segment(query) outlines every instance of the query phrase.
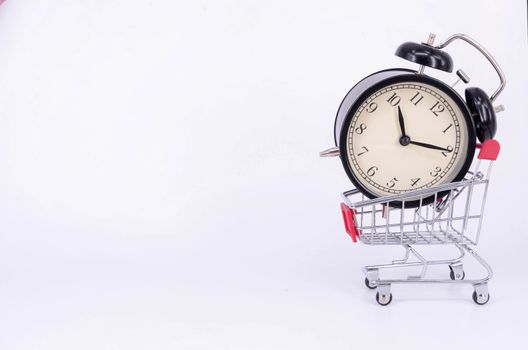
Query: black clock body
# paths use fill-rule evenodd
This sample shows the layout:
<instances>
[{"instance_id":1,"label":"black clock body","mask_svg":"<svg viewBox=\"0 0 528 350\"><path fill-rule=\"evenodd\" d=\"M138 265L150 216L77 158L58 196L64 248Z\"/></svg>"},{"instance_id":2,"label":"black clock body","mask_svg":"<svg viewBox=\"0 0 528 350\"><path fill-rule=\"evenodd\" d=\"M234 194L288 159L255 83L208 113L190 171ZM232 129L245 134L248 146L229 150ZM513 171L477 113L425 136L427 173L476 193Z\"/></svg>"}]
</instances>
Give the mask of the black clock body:
<instances>
[{"instance_id":1,"label":"black clock body","mask_svg":"<svg viewBox=\"0 0 528 350\"><path fill-rule=\"evenodd\" d=\"M456 104L462 115L459 121L466 124L468 134L467 147L463 164L450 182L461 181L467 173L473 160L476 144L475 128L473 120L466 104L460 95L449 86L439 80L424 74L420 74L415 71L407 69L387 69L369 75L356 84L346 95L341 103L337 112L334 127L334 135L335 143L339 150L342 163L347 175L357 189L371 199L380 197L361 182L349 159L349 150L347 146L348 131L352 120L358 109L364 104L366 99L374 93L385 87L400 83L420 83L435 87L449 97L451 102ZM404 205L409 208L433 202L435 197L428 197L405 201ZM390 204L398 208L402 203L398 201L394 201ZM447 193L440 193L435 199L438 199Z\"/></svg>"}]
</instances>

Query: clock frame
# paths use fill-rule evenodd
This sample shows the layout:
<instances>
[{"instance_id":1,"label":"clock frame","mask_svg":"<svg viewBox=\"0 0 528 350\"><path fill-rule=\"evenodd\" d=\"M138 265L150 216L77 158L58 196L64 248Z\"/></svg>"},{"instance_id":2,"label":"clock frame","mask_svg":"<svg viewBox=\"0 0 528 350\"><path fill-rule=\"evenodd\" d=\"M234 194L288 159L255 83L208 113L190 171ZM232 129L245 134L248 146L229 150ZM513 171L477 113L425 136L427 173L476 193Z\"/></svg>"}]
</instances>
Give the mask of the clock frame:
<instances>
[{"instance_id":1,"label":"clock frame","mask_svg":"<svg viewBox=\"0 0 528 350\"><path fill-rule=\"evenodd\" d=\"M462 113L459 123L466 123L467 133L467 153L459 170L453 179L449 181L440 180L437 184L459 181L463 179L470 167L474 156L476 145L475 127L467 106L460 95L450 87L441 81L426 75L417 73L416 71L405 69L388 69L371 74L356 84L347 94L341 103L337 113L334 128L334 136L336 144L339 148L340 156L344 168L347 175L355 186L369 198L376 198L380 195L374 193L361 183L354 171L353 165L349 161L347 146L348 131L351 123L358 109L369 97L377 91L391 85L402 83L416 83L429 85L437 89L446 94ZM433 202L435 200L434 196L411 201L405 201L405 207L415 207ZM397 207L403 204L394 200L391 205ZM447 194L447 192L439 195L437 199Z\"/></svg>"}]
</instances>

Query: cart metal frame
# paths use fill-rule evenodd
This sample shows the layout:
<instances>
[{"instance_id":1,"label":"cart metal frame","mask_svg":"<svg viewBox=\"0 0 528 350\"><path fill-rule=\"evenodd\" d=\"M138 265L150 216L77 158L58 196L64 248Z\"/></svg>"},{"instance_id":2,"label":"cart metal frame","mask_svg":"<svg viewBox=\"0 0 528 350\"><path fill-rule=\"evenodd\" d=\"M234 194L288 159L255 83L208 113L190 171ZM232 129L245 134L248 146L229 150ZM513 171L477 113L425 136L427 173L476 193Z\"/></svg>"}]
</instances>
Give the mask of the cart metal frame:
<instances>
[{"instance_id":1,"label":"cart metal frame","mask_svg":"<svg viewBox=\"0 0 528 350\"><path fill-rule=\"evenodd\" d=\"M341 207L346 230L354 242L358 241L371 245L401 245L405 251L403 258L395 260L388 264L370 265L363 267L366 287L377 290L376 299L380 305L388 305L392 300L391 285L402 283L432 283L469 284L473 286L473 300L481 306L489 301L488 283L493 275L492 267L469 246L476 246L479 241L492 164L497 158L501 145L495 140L488 140L482 144L473 169L464 180L430 188L372 199L368 199L356 189L344 192ZM459 254L454 258L439 260L429 260L417 251L416 246L423 245L455 245ZM483 278L465 279L463 264L468 252L487 272ZM403 279L380 279L380 271L407 267L421 267L420 275L410 275ZM428 278L428 268L434 265L447 265L450 270L450 279ZM405 208L405 203L419 200L419 206L411 208ZM481 170L483 161L487 162L487 169ZM421 204L433 198L432 204ZM417 261L409 261L412 255Z\"/></svg>"}]
</instances>

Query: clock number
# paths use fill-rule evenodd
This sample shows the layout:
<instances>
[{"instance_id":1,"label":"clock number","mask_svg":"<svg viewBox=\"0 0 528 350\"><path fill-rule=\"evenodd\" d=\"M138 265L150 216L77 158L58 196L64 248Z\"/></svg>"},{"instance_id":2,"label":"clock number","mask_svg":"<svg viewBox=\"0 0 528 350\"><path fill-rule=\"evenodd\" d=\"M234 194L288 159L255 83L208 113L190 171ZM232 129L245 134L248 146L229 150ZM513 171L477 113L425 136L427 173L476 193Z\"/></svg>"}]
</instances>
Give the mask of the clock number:
<instances>
[{"instance_id":1,"label":"clock number","mask_svg":"<svg viewBox=\"0 0 528 350\"><path fill-rule=\"evenodd\" d=\"M435 116L437 116L446 109L445 108L438 100L430 109L430 111L432 111Z\"/></svg>"},{"instance_id":2,"label":"clock number","mask_svg":"<svg viewBox=\"0 0 528 350\"><path fill-rule=\"evenodd\" d=\"M452 123L450 124L449 125L446 129L443 130L444 135L453 125Z\"/></svg>"},{"instance_id":3,"label":"clock number","mask_svg":"<svg viewBox=\"0 0 528 350\"><path fill-rule=\"evenodd\" d=\"M430 175L434 177L437 177L439 175L442 170L442 169L443 168L436 166L434 170L430 172Z\"/></svg>"},{"instance_id":4,"label":"clock number","mask_svg":"<svg viewBox=\"0 0 528 350\"><path fill-rule=\"evenodd\" d=\"M367 175L372 177L373 176L374 176L377 170L379 170L377 166L372 166L372 167L368 169L367 174Z\"/></svg>"},{"instance_id":5,"label":"clock number","mask_svg":"<svg viewBox=\"0 0 528 350\"><path fill-rule=\"evenodd\" d=\"M358 157L369 151L366 147L362 146L364 147L361 148L365 150L357 154Z\"/></svg>"},{"instance_id":6,"label":"clock number","mask_svg":"<svg viewBox=\"0 0 528 350\"><path fill-rule=\"evenodd\" d=\"M415 106L425 97L423 96L418 92L416 92L416 93L410 100Z\"/></svg>"},{"instance_id":7,"label":"clock number","mask_svg":"<svg viewBox=\"0 0 528 350\"><path fill-rule=\"evenodd\" d=\"M389 181L386 185L390 188L392 188L397 184L395 183L399 180L398 179L394 177L393 179Z\"/></svg>"},{"instance_id":8,"label":"clock number","mask_svg":"<svg viewBox=\"0 0 528 350\"><path fill-rule=\"evenodd\" d=\"M396 92L393 92L393 95L386 101L393 106L397 106L401 100L401 97L396 94Z\"/></svg>"},{"instance_id":9,"label":"clock number","mask_svg":"<svg viewBox=\"0 0 528 350\"><path fill-rule=\"evenodd\" d=\"M361 123L355 130L356 133L358 134L362 134L367 127L364 123Z\"/></svg>"},{"instance_id":10,"label":"clock number","mask_svg":"<svg viewBox=\"0 0 528 350\"><path fill-rule=\"evenodd\" d=\"M370 113L374 112L377 108L378 106L376 102L372 102L366 107L366 111L369 113Z\"/></svg>"},{"instance_id":11,"label":"clock number","mask_svg":"<svg viewBox=\"0 0 528 350\"><path fill-rule=\"evenodd\" d=\"M452 146L448 146L446 147L447 151L440 152L442 153L444 157L447 157L447 154L452 152L453 151L453 147Z\"/></svg>"},{"instance_id":12,"label":"clock number","mask_svg":"<svg viewBox=\"0 0 528 350\"><path fill-rule=\"evenodd\" d=\"M421 178L411 178L411 186L413 187L418 183Z\"/></svg>"}]
</instances>

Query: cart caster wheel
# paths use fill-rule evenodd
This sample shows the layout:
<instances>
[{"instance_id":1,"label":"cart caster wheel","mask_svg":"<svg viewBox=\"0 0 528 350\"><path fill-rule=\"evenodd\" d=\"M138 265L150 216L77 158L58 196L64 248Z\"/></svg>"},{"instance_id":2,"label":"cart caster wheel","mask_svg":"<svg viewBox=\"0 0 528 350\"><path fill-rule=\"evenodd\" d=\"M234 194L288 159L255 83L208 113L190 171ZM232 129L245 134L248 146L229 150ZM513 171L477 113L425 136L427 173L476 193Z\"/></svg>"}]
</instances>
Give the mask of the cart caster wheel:
<instances>
[{"instance_id":1,"label":"cart caster wheel","mask_svg":"<svg viewBox=\"0 0 528 350\"><path fill-rule=\"evenodd\" d=\"M391 303L392 299L392 293L387 294L389 295L383 294L381 296L379 292L377 292L376 295L376 300L380 305L385 306Z\"/></svg>"},{"instance_id":2,"label":"cart caster wheel","mask_svg":"<svg viewBox=\"0 0 528 350\"><path fill-rule=\"evenodd\" d=\"M484 305L485 304L489 301L490 297L490 295L489 293L481 294L477 294L477 292L475 290L472 295L473 300L476 304L480 305Z\"/></svg>"},{"instance_id":3,"label":"cart caster wheel","mask_svg":"<svg viewBox=\"0 0 528 350\"><path fill-rule=\"evenodd\" d=\"M456 277L455 274L453 270L451 270L450 273L450 279L453 280L464 280L465 276L465 272L463 271L461 275L459 274L458 273Z\"/></svg>"},{"instance_id":4,"label":"cart caster wheel","mask_svg":"<svg viewBox=\"0 0 528 350\"><path fill-rule=\"evenodd\" d=\"M453 280L464 280L465 276L465 270L464 272L461 265L454 269L452 268L454 267L449 266L450 272L450 279Z\"/></svg>"},{"instance_id":5,"label":"cart caster wheel","mask_svg":"<svg viewBox=\"0 0 528 350\"><path fill-rule=\"evenodd\" d=\"M367 288L371 289L375 289L377 288L376 285L371 283L368 279L369 278L365 278L365 284Z\"/></svg>"}]
</instances>

